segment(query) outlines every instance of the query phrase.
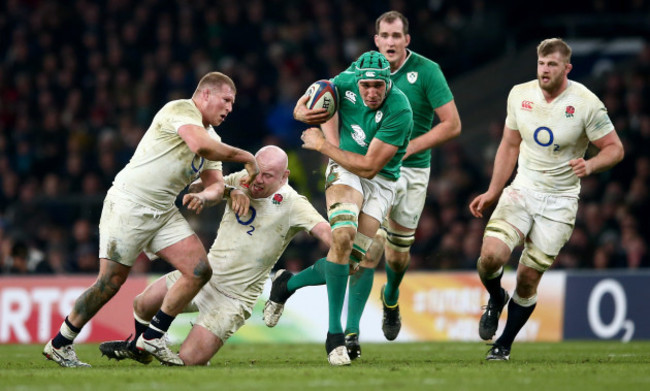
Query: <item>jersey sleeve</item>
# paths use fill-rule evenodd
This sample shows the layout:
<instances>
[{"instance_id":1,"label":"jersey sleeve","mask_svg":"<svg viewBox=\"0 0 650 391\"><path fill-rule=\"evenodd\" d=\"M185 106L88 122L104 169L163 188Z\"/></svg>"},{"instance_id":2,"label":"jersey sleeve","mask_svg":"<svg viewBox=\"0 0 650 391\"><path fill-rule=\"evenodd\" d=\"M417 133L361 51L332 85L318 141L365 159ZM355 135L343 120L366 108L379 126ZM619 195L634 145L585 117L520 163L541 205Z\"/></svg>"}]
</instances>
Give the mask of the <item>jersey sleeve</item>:
<instances>
[{"instance_id":1,"label":"jersey sleeve","mask_svg":"<svg viewBox=\"0 0 650 391\"><path fill-rule=\"evenodd\" d=\"M506 116L505 125L509 128L515 130L519 130L519 127L517 123L516 114L516 108L515 87L510 92L507 99L507 112Z\"/></svg>"},{"instance_id":2,"label":"jersey sleeve","mask_svg":"<svg viewBox=\"0 0 650 391\"><path fill-rule=\"evenodd\" d=\"M589 110L587 115L585 118L585 128L587 136L590 141L598 140L614 130L614 126L603 103L594 94L589 101Z\"/></svg>"},{"instance_id":3,"label":"jersey sleeve","mask_svg":"<svg viewBox=\"0 0 650 391\"><path fill-rule=\"evenodd\" d=\"M190 100L182 100L174 103L174 105L170 108L169 123L175 130L177 134L179 128L185 125L195 125L203 128L203 126L201 115L199 111Z\"/></svg>"},{"instance_id":4,"label":"jersey sleeve","mask_svg":"<svg viewBox=\"0 0 650 391\"><path fill-rule=\"evenodd\" d=\"M306 198L306 197L298 195L292 206L291 213L291 226L308 232L312 230L314 226L321 222L326 222L325 218L316 210Z\"/></svg>"},{"instance_id":5,"label":"jersey sleeve","mask_svg":"<svg viewBox=\"0 0 650 391\"><path fill-rule=\"evenodd\" d=\"M391 111L382 122L380 128L375 135L376 138L386 143L400 147L404 145L405 139L409 138L413 127L413 114L409 102L404 97L404 102L396 107L396 111Z\"/></svg>"},{"instance_id":6,"label":"jersey sleeve","mask_svg":"<svg viewBox=\"0 0 650 391\"><path fill-rule=\"evenodd\" d=\"M243 177L247 175L247 171L246 170L242 170L228 175L224 177L224 181L226 185L237 187L241 187L239 185L240 181Z\"/></svg>"},{"instance_id":7,"label":"jersey sleeve","mask_svg":"<svg viewBox=\"0 0 650 391\"><path fill-rule=\"evenodd\" d=\"M431 64L429 71L425 74L427 75L426 79L425 89L427 96L427 98L432 108L436 109L448 103L453 100L453 95L449 87L445 77L439 65L437 64Z\"/></svg>"}]
</instances>

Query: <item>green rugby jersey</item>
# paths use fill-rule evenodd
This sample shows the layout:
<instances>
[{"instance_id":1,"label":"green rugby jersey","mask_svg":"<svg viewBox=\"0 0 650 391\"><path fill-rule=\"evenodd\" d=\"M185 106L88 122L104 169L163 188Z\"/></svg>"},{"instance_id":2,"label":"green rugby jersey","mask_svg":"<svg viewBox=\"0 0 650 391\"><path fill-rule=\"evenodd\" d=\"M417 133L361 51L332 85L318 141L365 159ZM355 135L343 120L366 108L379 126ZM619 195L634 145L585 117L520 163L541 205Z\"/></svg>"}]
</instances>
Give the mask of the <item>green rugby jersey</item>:
<instances>
[{"instance_id":1,"label":"green rugby jersey","mask_svg":"<svg viewBox=\"0 0 650 391\"><path fill-rule=\"evenodd\" d=\"M432 128L435 114L433 110L453 100L453 96L449 88L446 80L438 64L410 50L409 55L400 68L391 74L392 82L408 97L413 113L413 128L410 139L415 138L427 132ZM425 168L430 166L431 150L427 149L410 156L402 162L405 167Z\"/></svg>"},{"instance_id":2,"label":"green rugby jersey","mask_svg":"<svg viewBox=\"0 0 650 391\"><path fill-rule=\"evenodd\" d=\"M348 69L332 79L338 90L339 98L339 128L340 148L343 150L365 155L373 138L377 138L386 143L398 146L398 150L394 157L381 169L380 175L396 181L399 177L402 161L413 125L411 105L405 95L393 85L382 105L376 110L369 109L364 103L360 95L354 72Z\"/></svg>"}]
</instances>

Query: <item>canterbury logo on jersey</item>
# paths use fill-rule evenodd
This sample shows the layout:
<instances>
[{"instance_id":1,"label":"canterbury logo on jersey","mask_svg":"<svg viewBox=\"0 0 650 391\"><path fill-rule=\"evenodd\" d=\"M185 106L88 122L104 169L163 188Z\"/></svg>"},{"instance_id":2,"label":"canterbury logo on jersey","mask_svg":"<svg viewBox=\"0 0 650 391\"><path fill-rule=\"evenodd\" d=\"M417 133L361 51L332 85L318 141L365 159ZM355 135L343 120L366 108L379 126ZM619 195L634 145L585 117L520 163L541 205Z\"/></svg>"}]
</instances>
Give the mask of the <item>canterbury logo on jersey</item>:
<instances>
[{"instance_id":1,"label":"canterbury logo on jersey","mask_svg":"<svg viewBox=\"0 0 650 391\"><path fill-rule=\"evenodd\" d=\"M354 104L356 104L356 94L353 92L348 90L345 94L345 98Z\"/></svg>"},{"instance_id":2,"label":"canterbury logo on jersey","mask_svg":"<svg viewBox=\"0 0 650 391\"><path fill-rule=\"evenodd\" d=\"M532 111L533 107L533 103L532 101L524 100L521 104L521 108L526 111Z\"/></svg>"}]
</instances>

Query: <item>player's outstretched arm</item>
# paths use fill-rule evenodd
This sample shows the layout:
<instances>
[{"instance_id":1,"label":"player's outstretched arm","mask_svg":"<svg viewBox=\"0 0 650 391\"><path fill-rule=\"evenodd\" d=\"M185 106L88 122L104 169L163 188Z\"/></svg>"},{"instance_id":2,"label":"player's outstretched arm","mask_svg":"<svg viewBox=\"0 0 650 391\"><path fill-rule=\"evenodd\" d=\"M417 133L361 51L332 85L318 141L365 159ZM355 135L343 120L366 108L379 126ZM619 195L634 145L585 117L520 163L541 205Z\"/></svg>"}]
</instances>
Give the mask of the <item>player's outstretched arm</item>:
<instances>
[{"instance_id":1,"label":"player's outstretched arm","mask_svg":"<svg viewBox=\"0 0 650 391\"><path fill-rule=\"evenodd\" d=\"M320 222L311 229L310 234L316 237L322 242L329 248L332 242L332 238L331 227L329 223L325 222Z\"/></svg>"}]
</instances>

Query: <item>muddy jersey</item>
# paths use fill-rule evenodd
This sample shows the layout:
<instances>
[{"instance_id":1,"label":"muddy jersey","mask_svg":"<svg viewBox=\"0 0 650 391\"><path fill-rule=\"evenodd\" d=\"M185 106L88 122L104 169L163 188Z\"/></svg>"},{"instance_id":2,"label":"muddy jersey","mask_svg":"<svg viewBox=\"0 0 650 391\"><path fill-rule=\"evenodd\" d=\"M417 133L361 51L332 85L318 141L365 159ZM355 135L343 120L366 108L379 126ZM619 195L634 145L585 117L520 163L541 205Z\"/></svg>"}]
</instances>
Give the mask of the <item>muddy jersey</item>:
<instances>
[{"instance_id":1,"label":"muddy jersey","mask_svg":"<svg viewBox=\"0 0 650 391\"><path fill-rule=\"evenodd\" d=\"M539 191L578 197L580 189L580 181L569 165L570 160L584 157L589 141L598 140L615 129L602 102L583 85L574 81L569 81L568 88L551 102L547 102L537 80L513 86L508 98L505 126L519 132L522 138L519 155L517 173L512 185Z\"/></svg>"},{"instance_id":2,"label":"muddy jersey","mask_svg":"<svg viewBox=\"0 0 650 391\"><path fill-rule=\"evenodd\" d=\"M340 148L343 150L365 155L373 138L398 147L398 150L391 160L380 170L379 174L390 179L395 180L399 178L402 158L406 151L413 124L411 107L404 93L394 86L390 89L384 102L378 109L374 110L367 107L361 98L353 69L350 68L332 79L338 90L339 98L339 128Z\"/></svg>"},{"instance_id":3,"label":"muddy jersey","mask_svg":"<svg viewBox=\"0 0 650 391\"><path fill-rule=\"evenodd\" d=\"M230 207L226 208L215 240L208 254L213 273L210 283L217 289L250 305L251 310L262 290L269 273L294 236L301 231L311 231L318 223L326 221L309 202L305 197L300 195L290 185L286 184L275 193L267 198L251 199L249 214L242 216L236 215ZM225 177L226 184L236 186L245 191L239 184L240 180L248 174L245 170Z\"/></svg>"},{"instance_id":4,"label":"muddy jersey","mask_svg":"<svg viewBox=\"0 0 650 391\"><path fill-rule=\"evenodd\" d=\"M391 74L391 81L408 97L413 113L413 128L410 139L416 138L430 131L433 126L435 114L434 110L448 103L453 100L453 96L445 78L438 64L412 51L408 51L408 57L399 69ZM431 149L426 149L410 156L401 163L405 167L425 168L430 166L431 156Z\"/></svg>"},{"instance_id":5,"label":"muddy jersey","mask_svg":"<svg viewBox=\"0 0 650 391\"><path fill-rule=\"evenodd\" d=\"M134 202L159 210L168 210L173 207L178 194L188 185L198 177L202 171L211 169L222 170L222 163L207 160L193 153L178 133L178 129L184 125L195 125L205 129L212 138L220 141L220 137L216 133L211 125L204 127L201 114L191 99L169 101L155 116L151 125L139 143L133 156L128 164L118 173L113 183L114 188L127 195Z\"/></svg>"}]
</instances>

